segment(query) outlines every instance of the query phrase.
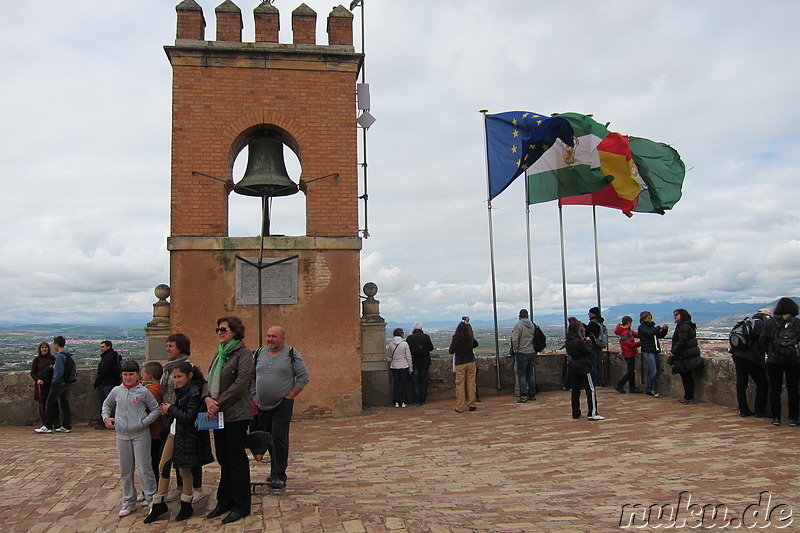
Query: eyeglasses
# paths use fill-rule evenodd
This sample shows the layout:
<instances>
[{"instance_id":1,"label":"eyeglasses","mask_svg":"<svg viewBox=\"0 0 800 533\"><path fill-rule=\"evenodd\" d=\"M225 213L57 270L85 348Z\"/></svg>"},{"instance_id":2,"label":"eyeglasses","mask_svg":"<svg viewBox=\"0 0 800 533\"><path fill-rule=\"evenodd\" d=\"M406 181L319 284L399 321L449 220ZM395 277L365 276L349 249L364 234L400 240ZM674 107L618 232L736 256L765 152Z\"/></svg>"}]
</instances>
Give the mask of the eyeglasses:
<instances>
[{"instance_id":1,"label":"eyeglasses","mask_svg":"<svg viewBox=\"0 0 800 533\"><path fill-rule=\"evenodd\" d=\"M228 330L228 328L224 327L219 327L215 328L215 330L216 333L226 333Z\"/></svg>"},{"instance_id":2,"label":"eyeglasses","mask_svg":"<svg viewBox=\"0 0 800 533\"><path fill-rule=\"evenodd\" d=\"M676 317L680 316L680 313L674 313L673 316Z\"/></svg>"}]
</instances>

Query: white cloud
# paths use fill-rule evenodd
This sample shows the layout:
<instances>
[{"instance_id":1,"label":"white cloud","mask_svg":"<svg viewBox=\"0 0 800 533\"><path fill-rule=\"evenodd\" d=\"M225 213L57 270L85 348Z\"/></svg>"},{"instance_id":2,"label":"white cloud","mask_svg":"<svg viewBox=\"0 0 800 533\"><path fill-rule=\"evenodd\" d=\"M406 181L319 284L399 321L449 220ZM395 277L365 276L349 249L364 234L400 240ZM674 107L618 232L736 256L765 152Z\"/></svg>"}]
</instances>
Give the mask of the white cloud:
<instances>
[{"instance_id":1,"label":"white cloud","mask_svg":"<svg viewBox=\"0 0 800 533\"><path fill-rule=\"evenodd\" d=\"M376 122L369 132L369 238L363 242L361 282L377 282L382 315L391 320L474 317L489 318L492 314L483 128L479 109L590 113L613 130L669 143L679 150L689 170L682 200L666 216L637 215L631 220L612 210L597 208L603 305L696 297L759 302L800 291L797 169L800 152L795 95L800 73L795 56L800 38L794 27L800 4L786 2L764 3L756 9L742 0L660 4L626 0L574 3L426 1L366 2L366 70ZM175 36L175 3L141 0L134 11L122 4L83 1L43 6L28 1L9 5L0 19L1 114L6 134L0 148L0 175L4 182L0 245L0 319L102 316L119 311L150 314L155 284L168 282L171 69L162 49ZM512 316L528 302L525 218L522 185L518 182L493 201L496 288L501 316ZM560 312L562 301L558 211L554 203L531 206L532 260L536 313ZM592 209L578 206L563 208L568 307L581 315L596 299ZM302 196L275 200L272 225L277 233L304 233ZM258 201L232 198L231 234L256 235L261 222ZM319 0L306 1L318 14L318 41L325 42L325 19L332 6ZM237 0L245 16L244 40L253 39L252 10L259 0ZM291 42L290 12L297 5L281 3L281 42ZM209 39L214 37L214 2L202 0ZM354 23L359 49L361 10L356 9Z\"/></svg>"}]
</instances>

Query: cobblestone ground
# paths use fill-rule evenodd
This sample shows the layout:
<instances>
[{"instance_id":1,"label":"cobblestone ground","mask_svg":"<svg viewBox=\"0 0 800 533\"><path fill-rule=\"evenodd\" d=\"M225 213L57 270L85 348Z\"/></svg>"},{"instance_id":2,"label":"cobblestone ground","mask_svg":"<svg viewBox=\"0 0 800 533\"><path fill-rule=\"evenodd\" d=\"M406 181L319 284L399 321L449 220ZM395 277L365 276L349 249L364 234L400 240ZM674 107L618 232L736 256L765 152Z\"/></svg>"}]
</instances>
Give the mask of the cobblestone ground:
<instances>
[{"instance_id":1,"label":"cobblestone ground","mask_svg":"<svg viewBox=\"0 0 800 533\"><path fill-rule=\"evenodd\" d=\"M299 421L293 424L288 488L280 493L263 492L254 496L252 514L242 521L226 526L203 517L215 503L213 492L220 472L215 464L204 469L206 491L212 494L196 505L196 516L185 522L173 522L178 506L172 503L171 519L143 525L144 509L119 519L120 492L113 432L79 427L69 434L38 435L29 427L0 428L0 530L5 532L140 531L165 532L231 531L312 532L558 532L683 529L756 526L800 531L800 489L797 456L800 428L772 427L768 419L742 418L732 409L709 404L681 406L672 398L617 393L608 387L597 394L604 421L571 420L568 391L541 393L536 401L517 405L512 397L485 397L476 412L454 413L452 401L436 402L420 407L378 409L354 418ZM253 481L265 479L269 465L252 463ZM663 507L661 520L655 511L644 521L648 506ZM716 506L720 514L712 519L710 510Z\"/></svg>"}]
</instances>

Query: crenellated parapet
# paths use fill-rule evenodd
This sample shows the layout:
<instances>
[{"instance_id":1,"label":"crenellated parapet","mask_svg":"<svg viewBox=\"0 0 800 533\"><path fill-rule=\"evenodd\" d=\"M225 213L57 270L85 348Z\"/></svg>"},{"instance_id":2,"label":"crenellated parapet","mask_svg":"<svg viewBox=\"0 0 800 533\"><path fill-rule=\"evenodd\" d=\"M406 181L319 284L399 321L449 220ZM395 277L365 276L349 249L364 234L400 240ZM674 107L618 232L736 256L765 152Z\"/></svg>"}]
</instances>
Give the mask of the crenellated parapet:
<instances>
[{"instance_id":1,"label":"crenellated parapet","mask_svg":"<svg viewBox=\"0 0 800 533\"><path fill-rule=\"evenodd\" d=\"M177 18L177 28L176 37L178 41L189 40L204 41L206 25L202 7L193 0L183 0L176 6ZM242 42L243 16L240 8L231 0L226 0L215 8L216 26L216 42ZM278 33L280 28L279 11L269 0L265 0L253 10L253 18L255 25L255 43L278 43ZM353 46L353 14L341 5L333 8L327 19L328 46ZM292 27L293 39L291 44L300 45L317 45L316 38L317 13L303 2L292 13Z\"/></svg>"}]
</instances>

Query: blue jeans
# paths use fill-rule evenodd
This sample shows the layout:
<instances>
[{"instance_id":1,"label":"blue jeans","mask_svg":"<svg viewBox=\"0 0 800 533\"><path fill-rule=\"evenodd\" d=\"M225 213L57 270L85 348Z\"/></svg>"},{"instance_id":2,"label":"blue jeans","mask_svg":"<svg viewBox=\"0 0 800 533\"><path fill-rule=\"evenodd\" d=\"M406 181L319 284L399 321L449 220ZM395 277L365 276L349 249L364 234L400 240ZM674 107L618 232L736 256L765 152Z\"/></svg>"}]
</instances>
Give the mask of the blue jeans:
<instances>
[{"instance_id":1,"label":"blue jeans","mask_svg":"<svg viewBox=\"0 0 800 533\"><path fill-rule=\"evenodd\" d=\"M407 366L406 368L396 369L392 368L391 370L393 379L393 403L407 403L407 378L409 374Z\"/></svg>"},{"instance_id":2,"label":"blue jeans","mask_svg":"<svg viewBox=\"0 0 800 533\"><path fill-rule=\"evenodd\" d=\"M654 382L658 371L657 364L657 355L654 353L643 353L642 355L647 363L648 369L648 373L646 381L646 392L654 392L653 389Z\"/></svg>"},{"instance_id":3,"label":"blue jeans","mask_svg":"<svg viewBox=\"0 0 800 533\"><path fill-rule=\"evenodd\" d=\"M592 348L593 358L593 367L591 373L594 387L601 387L605 385L604 381L603 368L602 361L603 363L603 350L599 348Z\"/></svg>"},{"instance_id":4,"label":"blue jeans","mask_svg":"<svg viewBox=\"0 0 800 533\"><path fill-rule=\"evenodd\" d=\"M515 353L517 371L517 375L519 383L519 396L531 398L535 396L536 392L535 371L534 367L535 359L535 353Z\"/></svg>"},{"instance_id":5,"label":"blue jeans","mask_svg":"<svg viewBox=\"0 0 800 533\"><path fill-rule=\"evenodd\" d=\"M418 367L414 366L412 376L414 401L419 404L424 404L427 400L427 396L429 376L429 367Z\"/></svg>"}]
</instances>

